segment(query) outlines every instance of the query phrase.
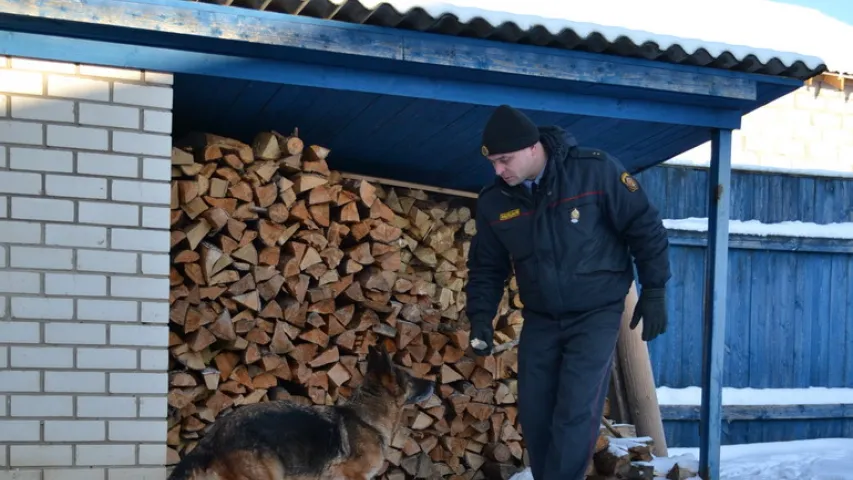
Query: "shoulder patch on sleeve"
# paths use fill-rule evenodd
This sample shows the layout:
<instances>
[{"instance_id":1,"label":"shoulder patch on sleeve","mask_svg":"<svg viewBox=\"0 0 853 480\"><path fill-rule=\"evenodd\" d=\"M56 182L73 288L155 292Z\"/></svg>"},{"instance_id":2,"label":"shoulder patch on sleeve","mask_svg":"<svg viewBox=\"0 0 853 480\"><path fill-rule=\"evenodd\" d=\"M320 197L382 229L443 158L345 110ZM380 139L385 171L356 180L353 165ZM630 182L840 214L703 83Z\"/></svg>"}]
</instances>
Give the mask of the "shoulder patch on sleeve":
<instances>
[{"instance_id":1,"label":"shoulder patch on sleeve","mask_svg":"<svg viewBox=\"0 0 853 480\"><path fill-rule=\"evenodd\" d=\"M627 172L623 172L620 176L620 180L630 192L636 192L640 187L636 180Z\"/></svg>"}]
</instances>

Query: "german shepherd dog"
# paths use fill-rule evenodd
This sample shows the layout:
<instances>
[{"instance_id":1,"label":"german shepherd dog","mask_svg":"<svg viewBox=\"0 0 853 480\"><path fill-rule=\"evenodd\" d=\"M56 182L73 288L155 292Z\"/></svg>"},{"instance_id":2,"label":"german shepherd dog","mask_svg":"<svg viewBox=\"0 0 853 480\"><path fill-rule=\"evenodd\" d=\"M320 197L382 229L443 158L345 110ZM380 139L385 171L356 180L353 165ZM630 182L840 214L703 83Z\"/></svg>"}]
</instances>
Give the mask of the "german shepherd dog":
<instances>
[{"instance_id":1,"label":"german shepherd dog","mask_svg":"<svg viewBox=\"0 0 853 480\"><path fill-rule=\"evenodd\" d=\"M401 420L404 407L424 401L433 395L434 382L414 377L394 364L381 344L379 348L369 347L366 373L362 382L341 406L308 406L283 400L274 400L240 407L217 420L192 451L181 460L170 475L168 480L370 480L383 468L385 453Z\"/></svg>"}]
</instances>

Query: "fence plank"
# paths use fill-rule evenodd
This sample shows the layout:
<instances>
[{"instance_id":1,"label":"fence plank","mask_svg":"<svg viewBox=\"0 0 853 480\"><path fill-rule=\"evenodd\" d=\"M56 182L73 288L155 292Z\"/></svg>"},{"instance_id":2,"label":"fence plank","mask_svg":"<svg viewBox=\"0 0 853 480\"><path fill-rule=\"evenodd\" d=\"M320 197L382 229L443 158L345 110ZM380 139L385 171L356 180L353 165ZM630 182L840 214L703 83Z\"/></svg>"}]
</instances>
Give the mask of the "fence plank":
<instances>
[{"instance_id":1,"label":"fence plank","mask_svg":"<svg viewBox=\"0 0 853 480\"><path fill-rule=\"evenodd\" d=\"M726 348L724 386L762 388L853 387L853 240L797 237L769 237L732 235L730 245ZM672 276L667 295L671 324L666 334L649 344L656 385L678 388L700 385L703 282L707 242L705 232L670 231ZM795 221L826 223L853 221L853 180L734 171L732 181L732 219L768 222ZM828 403L824 405L747 406L733 405L724 406L723 444L846 436L853 436L853 406ZM708 171L704 169L677 167L656 167L640 174L640 181L665 218L674 219L705 216L704 196ZM698 406L662 405L667 441L672 448L698 446Z\"/></svg>"},{"instance_id":2,"label":"fence plank","mask_svg":"<svg viewBox=\"0 0 853 480\"><path fill-rule=\"evenodd\" d=\"M809 177L738 170L732 170L731 219L756 220L766 223L796 220L824 224L838 222L853 222L853 178ZM651 199L660 209L665 218L705 217L707 212L704 194L707 190L707 169L681 166L658 166L639 173L637 177Z\"/></svg>"}]
</instances>

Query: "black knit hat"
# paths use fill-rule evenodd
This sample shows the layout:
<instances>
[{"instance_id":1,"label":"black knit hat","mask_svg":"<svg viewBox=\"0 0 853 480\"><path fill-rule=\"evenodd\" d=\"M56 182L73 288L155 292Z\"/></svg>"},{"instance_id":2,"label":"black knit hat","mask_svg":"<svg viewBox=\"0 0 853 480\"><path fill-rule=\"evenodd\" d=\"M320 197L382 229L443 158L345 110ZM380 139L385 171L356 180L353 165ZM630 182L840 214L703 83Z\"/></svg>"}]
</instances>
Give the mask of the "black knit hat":
<instances>
[{"instance_id":1,"label":"black knit hat","mask_svg":"<svg viewBox=\"0 0 853 480\"><path fill-rule=\"evenodd\" d=\"M518 110L506 105L500 105L492 114L486 124L483 132L481 152L485 156L516 151L534 145L539 139L539 130L529 117Z\"/></svg>"}]
</instances>

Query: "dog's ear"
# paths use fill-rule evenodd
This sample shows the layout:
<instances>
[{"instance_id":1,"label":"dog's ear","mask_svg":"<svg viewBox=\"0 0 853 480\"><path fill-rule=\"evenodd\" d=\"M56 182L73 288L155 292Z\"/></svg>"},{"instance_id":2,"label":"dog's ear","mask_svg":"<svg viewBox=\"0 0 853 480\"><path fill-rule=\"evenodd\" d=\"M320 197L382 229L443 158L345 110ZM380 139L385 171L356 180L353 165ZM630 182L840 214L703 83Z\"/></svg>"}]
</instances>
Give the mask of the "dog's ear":
<instances>
[{"instance_id":1,"label":"dog's ear","mask_svg":"<svg viewBox=\"0 0 853 480\"><path fill-rule=\"evenodd\" d=\"M391 360L386 351L383 344L379 343L379 347L371 346L368 347L367 361L368 365L368 371L380 373L389 373L392 369Z\"/></svg>"},{"instance_id":2,"label":"dog's ear","mask_svg":"<svg viewBox=\"0 0 853 480\"><path fill-rule=\"evenodd\" d=\"M369 376L374 379L391 395L395 397L399 396L404 388L397 373L391 356L387 351L382 342L379 342L377 346L371 346L368 348L367 361L367 371Z\"/></svg>"}]
</instances>

